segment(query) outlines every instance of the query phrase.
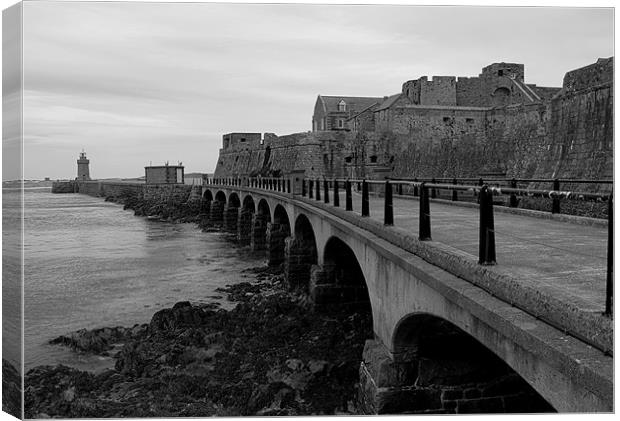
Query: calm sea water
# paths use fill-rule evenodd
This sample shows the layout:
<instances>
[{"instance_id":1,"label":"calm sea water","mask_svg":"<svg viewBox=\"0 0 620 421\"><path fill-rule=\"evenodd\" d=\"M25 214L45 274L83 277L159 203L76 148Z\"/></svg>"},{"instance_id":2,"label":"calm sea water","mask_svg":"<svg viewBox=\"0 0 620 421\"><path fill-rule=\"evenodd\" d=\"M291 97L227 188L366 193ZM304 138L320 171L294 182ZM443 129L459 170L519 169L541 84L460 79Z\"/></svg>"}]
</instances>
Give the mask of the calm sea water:
<instances>
[{"instance_id":1,"label":"calm sea water","mask_svg":"<svg viewBox=\"0 0 620 421\"><path fill-rule=\"evenodd\" d=\"M62 363L84 369L96 370L110 365L112 359L77 355L61 347L48 345L50 339L81 328L89 329L106 326L128 326L149 321L153 313L179 301L204 302L220 301L224 308L232 306L223 299L212 298L217 287L248 279L241 270L261 265L264 259L234 245L221 233L202 233L194 224L176 224L147 220L102 199L76 194L51 194L49 189L26 189L24 195L25 217L24 256L24 299L25 305L24 322L25 370L38 365Z\"/></svg>"}]
</instances>

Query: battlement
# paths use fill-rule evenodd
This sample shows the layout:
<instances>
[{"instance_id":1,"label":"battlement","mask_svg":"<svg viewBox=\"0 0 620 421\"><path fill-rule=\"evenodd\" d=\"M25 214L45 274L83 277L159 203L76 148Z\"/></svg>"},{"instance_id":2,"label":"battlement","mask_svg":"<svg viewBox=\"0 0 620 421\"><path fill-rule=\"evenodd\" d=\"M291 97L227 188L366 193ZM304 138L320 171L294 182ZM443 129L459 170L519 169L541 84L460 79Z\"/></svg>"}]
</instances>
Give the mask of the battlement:
<instances>
[{"instance_id":1,"label":"battlement","mask_svg":"<svg viewBox=\"0 0 620 421\"><path fill-rule=\"evenodd\" d=\"M254 146L262 144L262 133L250 133L232 132L234 133L224 134L223 137L223 150L234 148L240 145L243 146L250 145Z\"/></svg>"},{"instance_id":2,"label":"battlement","mask_svg":"<svg viewBox=\"0 0 620 421\"><path fill-rule=\"evenodd\" d=\"M522 81L525 79L524 66L523 64L515 63L508 63L503 62L499 63L494 63L483 68L481 73L479 77L491 78L498 77L508 77L512 79L516 79Z\"/></svg>"}]
</instances>

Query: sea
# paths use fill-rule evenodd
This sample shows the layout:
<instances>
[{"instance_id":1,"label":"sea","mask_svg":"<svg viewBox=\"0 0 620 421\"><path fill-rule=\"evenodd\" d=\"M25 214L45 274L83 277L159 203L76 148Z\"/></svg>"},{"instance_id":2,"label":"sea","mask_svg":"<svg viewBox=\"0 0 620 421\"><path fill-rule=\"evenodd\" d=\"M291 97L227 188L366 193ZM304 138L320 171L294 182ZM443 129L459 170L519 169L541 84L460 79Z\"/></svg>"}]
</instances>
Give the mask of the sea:
<instances>
[{"instance_id":1,"label":"sea","mask_svg":"<svg viewBox=\"0 0 620 421\"><path fill-rule=\"evenodd\" d=\"M62 364L89 371L100 371L113 365L113 358L78 354L62 346L47 344L52 339L78 330L148 323L155 312L181 301L196 303L217 302L223 309L233 306L217 288L251 279L252 275L243 270L263 265L265 257L236 246L229 235L215 232L203 232L193 223L170 223L134 216L133 212L103 199L79 194L52 194L49 187L24 189L23 286L24 372L36 366ZM19 235L19 190L3 188L3 240L7 239L3 253L3 316L9 315L3 334L3 357L17 365L19 358L19 318L21 302L18 290L21 282L15 263L16 251L7 249Z\"/></svg>"}]
</instances>

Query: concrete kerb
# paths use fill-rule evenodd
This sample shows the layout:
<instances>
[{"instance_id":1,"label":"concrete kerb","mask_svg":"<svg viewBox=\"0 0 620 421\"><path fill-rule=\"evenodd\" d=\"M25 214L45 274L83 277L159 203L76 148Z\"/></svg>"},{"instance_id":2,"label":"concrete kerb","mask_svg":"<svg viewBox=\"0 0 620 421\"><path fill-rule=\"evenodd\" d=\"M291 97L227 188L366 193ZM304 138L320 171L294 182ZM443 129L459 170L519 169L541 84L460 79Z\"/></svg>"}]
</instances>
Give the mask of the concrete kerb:
<instances>
[{"instance_id":1,"label":"concrete kerb","mask_svg":"<svg viewBox=\"0 0 620 421\"><path fill-rule=\"evenodd\" d=\"M505 299L470 281L460 278L435 263L418 256L399 244L376 235L372 226L374 221L358 217L361 221L350 220L357 216L340 209L328 207L321 203L296 196L295 199L300 207L328 218L330 214L341 219L332 221L336 226L351 232L360 240L373 243L379 246L376 250L381 254L409 270L415 276L456 304L466 308L481 320L485 320L504 335L515 340L520 345L551 362L560 371L581 377L587 388L613 400L613 359L608 357L601 360L602 353L542 321L516 306L507 306ZM286 200L293 198L290 194L260 190L248 189L255 193L272 195ZM517 327L519 323L537 328L524 330ZM474 258L457 250L461 258ZM404 236L403 240L414 243L410 236ZM371 231L370 235L359 230ZM520 322L515 324L516 318Z\"/></svg>"}]
</instances>

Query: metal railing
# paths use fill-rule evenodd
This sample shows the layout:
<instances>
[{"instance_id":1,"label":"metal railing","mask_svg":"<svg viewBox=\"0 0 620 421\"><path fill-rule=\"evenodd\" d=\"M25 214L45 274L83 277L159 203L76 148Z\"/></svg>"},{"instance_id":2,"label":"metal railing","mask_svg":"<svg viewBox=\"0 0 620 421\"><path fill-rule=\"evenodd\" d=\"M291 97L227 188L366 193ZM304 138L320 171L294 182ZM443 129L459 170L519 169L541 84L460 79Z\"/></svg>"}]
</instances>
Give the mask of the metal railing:
<instances>
[{"instance_id":1,"label":"metal railing","mask_svg":"<svg viewBox=\"0 0 620 421\"><path fill-rule=\"evenodd\" d=\"M560 201L565 199L607 201L608 207L607 271L606 283L605 316L611 316L613 309L613 194L565 191L556 190L560 182L568 182L577 184L593 183L593 180L573 180L521 179L527 182L553 182L554 190L533 189L513 187L520 180L512 179L509 188L485 184L483 179L431 179L431 183L424 179L386 179L385 181L360 179L334 179L302 178L301 183L301 196L328 204L331 196L333 207L340 207L340 187L345 189L345 211L353 211L353 186L356 185L357 191L361 191L361 217L370 217L370 200L369 186L380 186L384 201L384 226L394 226L393 193L394 186L401 195L404 186L413 189L413 195L419 198L418 240L423 241L432 241L430 199L436 197L436 189L452 190L452 200L457 201L459 192L467 192L476 196L479 207L479 232L478 265L497 265L496 254L494 211L494 197L499 196L508 196L511 207L518 196L546 197L552 200L552 213L558 213L560 209ZM247 187L291 194L295 194L291 186L291 179L282 177L276 178L272 177L219 178L207 180L211 184L229 186ZM466 180L476 180L477 184L457 184ZM603 180L597 182L610 185L613 181ZM452 183L441 183L446 180L452 180Z\"/></svg>"}]
</instances>

